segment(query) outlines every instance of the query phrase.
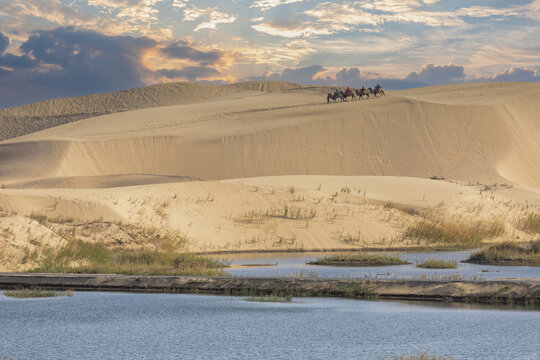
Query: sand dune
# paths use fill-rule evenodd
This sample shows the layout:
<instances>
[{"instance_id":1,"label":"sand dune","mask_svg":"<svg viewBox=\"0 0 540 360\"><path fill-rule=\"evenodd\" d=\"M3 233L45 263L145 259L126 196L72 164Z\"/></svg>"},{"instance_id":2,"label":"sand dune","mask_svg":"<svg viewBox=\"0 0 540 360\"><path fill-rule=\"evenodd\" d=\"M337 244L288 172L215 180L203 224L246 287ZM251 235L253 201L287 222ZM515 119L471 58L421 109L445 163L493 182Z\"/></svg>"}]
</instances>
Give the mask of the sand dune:
<instances>
[{"instance_id":1,"label":"sand dune","mask_svg":"<svg viewBox=\"0 0 540 360\"><path fill-rule=\"evenodd\" d=\"M2 225L6 230L0 249L22 259L26 247L39 248L28 243L39 234L50 239L42 243L61 244L65 233L83 233L90 222L102 224L88 240L109 242L113 222L186 234L192 252L260 250L374 248L417 246L416 240L402 236L408 227L419 221L415 208L442 219L499 221L505 225L501 238L531 239L538 235L524 233L517 224L522 215L540 210L540 84L520 83L463 84L389 92L385 98L326 105L327 88L268 82L219 87L188 84L169 84L117 93L57 100L0 111L3 137L21 136L0 142L0 205ZM36 213L58 221L35 221ZM129 234L124 234L121 243L130 245ZM18 269L15 259L5 269ZM6 116L16 116L19 122L8 122ZM76 121L78 112L88 118ZM40 117L36 125L29 119ZM414 210L403 210L396 203Z\"/></svg>"},{"instance_id":2,"label":"sand dune","mask_svg":"<svg viewBox=\"0 0 540 360\"><path fill-rule=\"evenodd\" d=\"M437 88L435 92L414 90L391 93L385 98L328 105L324 103L324 89L296 90L244 96L204 103L137 110L92 118L30 134L0 144L0 154L5 160L0 165L1 181L7 183L42 177L96 176L140 173L157 175L188 176L213 180L244 177L301 174L324 175L372 175L426 177L434 176L481 183L508 182L540 189L540 128L537 123L540 112L540 85L528 84L522 87L512 84L485 85L482 92L478 91L479 83ZM466 104L443 104L457 94L471 93L477 94L469 97ZM500 95L501 91L512 95L507 101Z\"/></svg>"},{"instance_id":3,"label":"sand dune","mask_svg":"<svg viewBox=\"0 0 540 360\"><path fill-rule=\"evenodd\" d=\"M48 128L95 116L137 109L195 103L206 101L223 96L256 92L271 92L280 91L301 86L293 83L259 81L221 86L190 83L171 83L155 85L115 92L67 98L53 99L23 106L5 109L0 109L0 141Z\"/></svg>"}]
</instances>

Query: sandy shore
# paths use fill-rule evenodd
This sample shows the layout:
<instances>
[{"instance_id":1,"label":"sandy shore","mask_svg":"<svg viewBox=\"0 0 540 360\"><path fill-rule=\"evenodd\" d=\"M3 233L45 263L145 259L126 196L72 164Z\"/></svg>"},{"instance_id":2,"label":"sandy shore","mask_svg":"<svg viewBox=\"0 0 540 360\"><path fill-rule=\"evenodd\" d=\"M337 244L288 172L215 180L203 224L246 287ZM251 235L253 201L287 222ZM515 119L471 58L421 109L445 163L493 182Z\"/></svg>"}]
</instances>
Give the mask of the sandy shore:
<instances>
[{"instance_id":1,"label":"sandy shore","mask_svg":"<svg viewBox=\"0 0 540 360\"><path fill-rule=\"evenodd\" d=\"M292 296L372 298L401 300L448 301L479 303L517 304L539 307L540 303L540 280L455 281L451 280L383 280L349 279L266 278L220 277L135 276L109 275L13 274L0 274L0 288L27 288L66 289L92 291L122 291L155 292L196 293L231 295L248 295L287 294Z\"/></svg>"}]
</instances>

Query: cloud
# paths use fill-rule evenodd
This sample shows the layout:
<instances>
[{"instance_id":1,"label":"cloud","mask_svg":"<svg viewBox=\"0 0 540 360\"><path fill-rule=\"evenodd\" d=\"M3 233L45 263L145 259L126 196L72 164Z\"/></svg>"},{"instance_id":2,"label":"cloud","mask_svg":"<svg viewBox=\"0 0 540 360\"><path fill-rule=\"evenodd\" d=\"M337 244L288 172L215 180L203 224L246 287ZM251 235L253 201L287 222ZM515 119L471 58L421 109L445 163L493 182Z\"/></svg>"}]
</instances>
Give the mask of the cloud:
<instances>
[{"instance_id":1,"label":"cloud","mask_svg":"<svg viewBox=\"0 0 540 360\"><path fill-rule=\"evenodd\" d=\"M531 67L514 67L514 66L500 73L493 74L492 76L477 76L474 80L481 81L506 81L527 82L540 81L540 72L537 68Z\"/></svg>"},{"instance_id":2,"label":"cloud","mask_svg":"<svg viewBox=\"0 0 540 360\"><path fill-rule=\"evenodd\" d=\"M5 52L8 47L10 43L10 39L2 33L0 31L0 66L12 69L17 68L28 68L32 67L36 64L29 56L25 55L18 56ZM9 70L5 69L1 69L1 74L8 74Z\"/></svg>"},{"instance_id":3,"label":"cloud","mask_svg":"<svg viewBox=\"0 0 540 360\"><path fill-rule=\"evenodd\" d=\"M111 10L118 10L116 17L125 19L132 22L137 23L150 22L157 21L158 17L157 16L159 11L153 7L158 3L165 0L145 0L141 1L133 0L88 0L88 5L102 7Z\"/></svg>"},{"instance_id":4,"label":"cloud","mask_svg":"<svg viewBox=\"0 0 540 360\"><path fill-rule=\"evenodd\" d=\"M440 66L431 64L423 65L421 72L412 72L404 79L411 81L416 81L431 85L438 84L443 84L457 82L465 80L464 68L465 67L453 64L444 65Z\"/></svg>"},{"instance_id":5,"label":"cloud","mask_svg":"<svg viewBox=\"0 0 540 360\"><path fill-rule=\"evenodd\" d=\"M164 69L158 70L159 75L163 76L170 79L175 79L180 78L187 79L191 81L212 77L216 77L221 76L221 73L217 70L215 68L203 66L187 66L180 69Z\"/></svg>"},{"instance_id":6,"label":"cloud","mask_svg":"<svg viewBox=\"0 0 540 360\"><path fill-rule=\"evenodd\" d=\"M281 74L276 73L266 72L261 76L257 77L251 77L250 80L276 80L292 82L303 84L314 84L331 86L372 87L378 83L382 84L385 89L394 90L448 83L452 83L464 80L464 71L463 67L452 64L440 66L429 64L424 66L420 72L414 72L403 78L396 78L388 77L375 73L367 73L363 72L357 67L346 67L332 71L319 65L315 65L297 68L285 68Z\"/></svg>"},{"instance_id":7,"label":"cloud","mask_svg":"<svg viewBox=\"0 0 540 360\"><path fill-rule=\"evenodd\" d=\"M273 22L260 23L252 26L254 30L270 35L288 38L309 37L321 35L328 35L333 34L341 30L347 30L348 28L340 24L333 24L329 26L310 22L273 21Z\"/></svg>"},{"instance_id":8,"label":"cloud","mask_svg":"<svg viewBox=\"0 0 540 360\"><path fill-rule=\"evenodd\" d=\"M157 41L148 37L110 36L94 31L65 27L52 30L37 30L23 42L18 49L20 56L5 52L10 40L0 32L0 74L3 78L0 82L0 107L13 106L55 97L75 96L88 94L114 91L141 86L166 79L208 80L217 81L224 76L214 65L222 66L230 55L218 50L202 50L197 48L194 43L182 40L162 45ZM150 54L154 57L157 70L148 67L146 59ZM163 63L167 63L168 68L163 68Z\"/></svg>"},{"instance_id":9,"label":"cloud","mask_svg":"<svg viewBox=\"0 0 540 360\"><path fill-rule=\"evenodd\" d=\"M263 11L265 11L281 5L289 4L294 3L301 2L304 0L257 0L259 1L254 1L254 3L249 7L252 8L259 8Z\"/></svg>"},{"instance_id":10,"label":"cloud","mask_svg":"<svg viewBox=\"0 0 540 360\"><path fill-rule=\"evenodd\" d=\"M9 45L10 42L8 37L7 37L2 33L0 31L0 55L6 50Z\"/></svg>"},{"instance_id":11,"label":"cloud","mask_svg":"<svg viewBox=\"0 0 540 360\"><path fill-rule=\"evenodd\" d=\"M92 31L76 30L70 26L49 31L36 31L19 47L23 55L19 57L2 55L2 63L13 68L8 74L4 74L0 87L0 92L5 94L0 101L2 107L42 100L53 97L72 96L130 88L143 85L142 77L150 72L142 64L142 57L148 51L156 47L156 41L145 37L109 36ZM21 66L25 61L27 66Z\"/></svg>"},{"instance_id":12,"label":"cloud","mask_svg":"<svg viewBox=\"0 0 540 360\"><path fill-rule=\"evenodd\" d=\"M225 54L223 52L218 50L202 51L195 48L189 42L181 40L168 45L161 49L161 52L170 58L189 60L200 62L204 64L215 64L219 62Z\"/></svg>"},{"instance_id":13,"label":"cloud","mask_svg":"<svg viewBox=\"0 0 540 360\"><path fill-rule=\"evenodd\" d=\"M197 27L193 30L196 31L203 29L215 29L218 24L227 23L232 23L236 20L236 16L227 14L223 12L219 11L217 7L211 8L210 7L203 9L192 6L189 8L184 8L184 17L183 21L195 21L198 19L202 18L206 20L197 25Z\"/></svg>"},{"instance_id":14,"label":"cloud","mask_svg":"<svg viewBox=\"0 0 540 360\"><path fill-rule=\"evenodd\" d=\"M316 80L316 76L321 73L325 71L326 69L320 65L314 65L310 66L296 68L285 68L281 74L272 73L268 71L262 74L262 76L256 77L252 77L249 79L253 81L264 80L271 80L292 82L302 84L308 84L321 83Z\"/></svg>"},{"instance_id":15,"label":"cloud","mask_svg":"<svg viewBox=\"0 0 540 360\"><path fill-rule=\"evenodd\" d=\"M17 33L16 40L22 41L36 28L37 23L40 29L49 30L58 27L74 26L83 29L99 31L111 35L122 35L126 34L139 35L150 35L163 38L170 37L168 29L154 26L157 22L158 11L154 8L155 0L136 1L132 0L89 0L89 8L80 7L75 1L70 1L70 6L64 4L59 0L25 0L23 1L2 1L0 7L0 16L2 20L2 29L12 34Z\"/></svg>"}]
</instances>

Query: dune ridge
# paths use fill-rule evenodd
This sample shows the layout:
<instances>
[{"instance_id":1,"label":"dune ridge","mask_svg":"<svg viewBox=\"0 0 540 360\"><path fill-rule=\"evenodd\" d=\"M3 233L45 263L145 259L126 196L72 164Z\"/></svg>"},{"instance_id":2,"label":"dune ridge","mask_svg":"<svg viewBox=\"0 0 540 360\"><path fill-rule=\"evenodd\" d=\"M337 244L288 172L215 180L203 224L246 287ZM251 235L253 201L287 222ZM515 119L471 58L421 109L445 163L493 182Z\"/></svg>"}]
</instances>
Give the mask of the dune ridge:
<instances>
[{"instance_id":1,"label":"dune ridge","mask_svg":"<svg viewBox=\"0 0 540 360\"><path fill-rule=\"evenodd\" d=\"M220 86L181 82L169 83L154 85L108 93L88 95L69 98L59 98L11 108L0 109L0 141L20 136L44 129L92 117L119 112L145 108L177 105L201 102L221 96L244 92L274 92L303 86L291 83L272 81L256 81Z\"/></svg>"}]
</instances>

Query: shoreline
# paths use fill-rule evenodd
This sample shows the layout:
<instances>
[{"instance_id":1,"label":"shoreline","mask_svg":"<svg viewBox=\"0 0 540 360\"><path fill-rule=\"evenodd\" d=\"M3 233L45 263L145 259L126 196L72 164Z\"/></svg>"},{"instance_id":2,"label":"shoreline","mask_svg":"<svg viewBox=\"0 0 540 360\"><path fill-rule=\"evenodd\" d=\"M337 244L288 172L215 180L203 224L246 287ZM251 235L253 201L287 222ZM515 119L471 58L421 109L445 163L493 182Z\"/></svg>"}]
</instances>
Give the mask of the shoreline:
<instances>
[{"instance_id":1,"label":"shoreline","mask_svg":"<svg viewBox=\"0 0 540 360\"><path fill-rule=\"evenodd\" d=\"M509 304L524 305L540 310L540 279L514 280L441 280L363 279L306 278L216 277L106 275L56 274L5 274L0 274L0 290L29 288L59 290L90 291L112 291L158 293L183 293L241 296L282 295L297 297L335 297L363 299L412 300L419 301L454 302L489 304Z\"/></svg>"},{"instance_id":2,"label":"shoreline","mask_svg":"<svg viewBox=\"0 0 540 360\"><path fill-rule=\"evenodd\" d=\"M229 255L252 254L270 254L274 253L278 254L289 253L316 253L349 252L427 252L425 253L434 252L445 252L472 251L478 249L477 247L439 247L411 246L409 247L395 247L379 248L369 247L353 249L349 248L312 249L271 249L249 250L234 250L212 251L192 252L193 255L224 255L231 254Z\"/></svg>"}]
</instances>

